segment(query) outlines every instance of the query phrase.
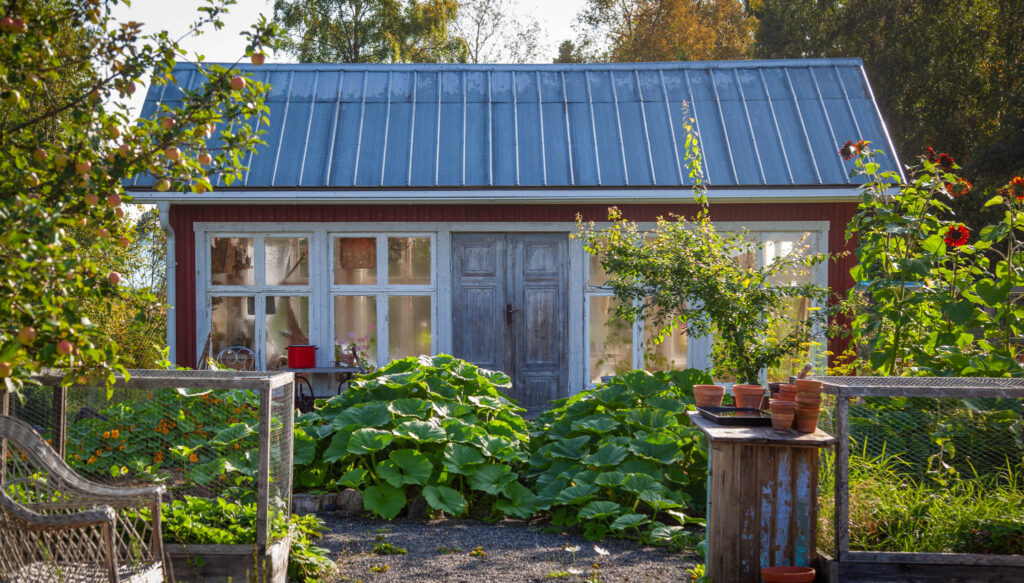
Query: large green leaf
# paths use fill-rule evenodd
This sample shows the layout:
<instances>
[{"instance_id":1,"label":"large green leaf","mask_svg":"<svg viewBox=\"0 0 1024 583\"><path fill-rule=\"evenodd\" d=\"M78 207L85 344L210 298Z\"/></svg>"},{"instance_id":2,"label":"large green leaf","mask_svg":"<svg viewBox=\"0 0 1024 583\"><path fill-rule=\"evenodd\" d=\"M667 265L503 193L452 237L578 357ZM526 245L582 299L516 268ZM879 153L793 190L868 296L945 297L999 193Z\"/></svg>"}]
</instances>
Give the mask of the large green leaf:
<instances>
[{"instance_id":1,"label":"large green leaf","mask_svg":"<svg viewBox=\"0 0 1024 583\"><path fill-rule=\"evenodd\" d=\"M392 413L396 415L417 417L421 419L426 419L432 409L432 405L429 400L414 398L406 398L402 399L397 399L391 402L388 406L388 410Z\"/></svg>"},{"instance_id":2,"label":"large green leaf","mask_svg":"<svg viewBox=\"0 0 1024 583\"><path fill-rule=\"evenodd\" d=\"M294 431L293 464L297 466L311 464L315 458L316 448L316 440L306 434L304 430L299 427L295 427Z\"/></svg>"},{"instance_id":3,"label":"large green leaf","mask_svg":"<svg viewBox=\"0 0 1024 583\"><path fill-rule=\"evenodd\" d=\"M660 433L657 433L646 436L642 441L633 442L630 446L630 450L642 457L656 461L665 464L670 464L681 458L683 454L676 439L666 434Z\"/></svg>"},{"instance_id":4,"label":"large green leaf","mask_svg":"<svg viewBox=\"0 0 1024 583\"><path fill-rule=\"evenodd\" d=\"M618 466L629 454L629 450L623 447L611 445L601 447L595 452L583 458L583 463L588 466L604 467L613 466Z\"/></svg>"},{"instance_id":5,"label":"large green leaf","mask_svg":"<svg viewBox=\"0 0 1024 583\"><path fill-rule=\"evenodd\" d=\"M592 437L585 435L573 438L561 439L552 446L550 453L552 457L569 459L574 460L579 460L586 454L588 449L587 445Z\"/></svg>"},{"instance_id":6,"label":"large green leaf","mask_svg":"<svg viewBox=\"0 0 1024 583\"><path fill-rule=\"evenodd\" d=\"M483 463L484 459L483 455L473 447L455 443L456 444L449 443L445 448L444 453L443 464L448 471L452 473L467 475L472 475L475 471L477 465Z\"/></svg>"},{"instance_id":7,"label":"large green leaf","mask_svg":"<svg viewBox=\"0 0 1024 583\"><path fill-rule=\"evenodd\" d=\"M580 519L593 520L611 517L617 515L619 510L622 508L620 504L612 501L592 501L579 510L579 515Z\"/></svg>"},{"instance_id":8,"label":"large green leaf","mask_svg":"<svg viewBox=\"0 0 1024 583\"><path fill-rule=\"evenodd\" d=\"M345 432L339 432L334 434L328 447L323 454L323 461L329 463L334 462L344 457L349 454L348 447L352 434Z\"/></svg>"},{"instance_id":9,"label":"large green leaf","mask_svg":"<svg viewBox=\"0 0 1024 583\"><path fill-rule=\"evenodd\" d=\"M372 428L384 426L392 421L392 415L388 408L388 403L375 402L357 405L344 410L337 415L331 423L337 429L341 429L345 427L354 426L362 428Z\"/></svg>"},{"instance_id":10,"label":"large green leaf","mask_svg":"<svg viewBox=\"0 0 1024 583\"><path fill-rule=\"evenodd\" d=\"M500 494L508 484L516 479L516 474L512 473L509 466L501 464L482 464L469 478L469 484L473 489L478 490L494 495Z\"/></svg>"},{"instance_id":11,"label":"large green leaf","mask_svg":"<svg viewBox=\"0 0 1024 583\"><path fill-rule=\"evenodd\" d=\"M385 482L377 486L370 486L363 492L364 508L387 520L391 520L399 514L406 504L406 497L403 491Z\"/></svg>"},{"instance_id":12,"label":"large green leaf","mask_svg":"<svg viewBox=\"0 0 1024 583\"><path fill-rule=\"evenodd\" d=\"M605 414L591 415L574 421L571 425L573 431L590 431L600 433L605 433L614 429L618 426L618 422L610 416Z\"/></svg>"},{"instance_id":13,"label":"large green leaf","mask_svg":"<svg viewBox=\"0 0 1024 583\"><path fill-rule=\"evenodd\" d=\"M225 458L218 458L207 462L191 466L188 471L188 475L197 483L201 485L207 485L224 472L226 463Z\"/></svg>"},{"instance_id":14,"label":"large green leaf","mask_svg":"<svg viewBox=\"0 0 1024 583\"><path fill-rule=\"evenodd\" d=\"M554 504L575 505L588 501L594 494L598 492L598 487L591 484L584 483L575 485L565 489L556 496L553 501Z\"/></svg>"},{"instance_id":15,"label":"large green leaf","mask_svg":"<svg viewBox=\"0 0 1024 583\"><path fill-rule=\"evenodd\" d=\"M651 490L656 490L660 484L652 477L646 474L628 474L622 484L623 489L637 495L644 491Z\"/></svg>"},{"instance_id":16,"label":"large green leaf","mask_svg":"<svg viewBox=\"0 0 1024 583\"><path fill-rule=\"evenodd\" d=\"M665 429L673 426L678 423L676 415L668 411L651 407L643 407L645 408L634 409L629 411L626 416L626 420L630 423L644 428L653 430L658 429Z\"/></svg>"},{"instance_id":17,"label":"large green leaf","mask_svg":"<svg viewBox=\"0 0 1024 583\"><path fill-rule=\"evenodd\" d=\"M433 423L426 421L415 420L403 422L392 431L395 436L410 439L420 443L439 442L443 442L446 438L446 434L445 430Z\"/></svg>"},{"instance_id":18,"label":"large green leaf","mask_svg":"<svg viewBox=\"0 0 1024 583\"><path fill-rule=\"evenodd\" d=\"M481 447L484 454L505 462L510 462L518 458L518 453L512 441L503 437L484 435L480 435L475 440Z\"/></svg>"},{"instance_id":19,"label":"large green leaf","mask_svg":"<svg viewBox=\"0 0 1024 583\"><path fill-rule=\"evenodd\" d=\"M603 487L616 487L622 484L626 477L626 474L618 471L613 471L609 472L602 472L594 479L594 484Z\"/></svg>"},{"instance_id":20,"label":"large green leaf","mask_svg":"<svg viewBox=\"0 0 1024 583\"><path fill-rule=\"evenodd\" d=\"M630 513L620 516L614 520L610 526L611 530L622 530L628 528L636 527L650 522L650 519L646 515Z\"/></svg>"},{"instance_id":21,"label":"large green leaf","mask_svg":"<svg viewBox=\"0 0 1024 583\"><path fill-rule=\"evenodd\" d=\"M532 491L515 480L507 484L503 492L507 499L499 499L495 504L496 508L506 515L513 516L525 519L530 517L534 512L536 507L537 497Z\"/></svg>"},{"instance_id":22,"label":"large green leaf","mask_svg":"<svg viewBox=\"0 0 1024 583\"><path fill-rule=\"evenodd\" d=\"M398 468L401 474L401 480L403 484L408 484L421 485L426 483L434 469L433 465L426 455L416 450L410 449L392 451L389 455L389 461L393 462Z\"/></svg>"},{"instance_id":23,"label":"large green leaf","mask_svg":"<svg viewBox=\"0 0 1024 583\"><path fill-rule=\"evenodd\" d=\"M651 507L656 514L668 509L678 508L682 505L674 501L663 496L660 492L652 490L645 490L640 492L639 499Z\"/></svg>"},{"instance_id":24,"label":"large green leaf","mask_svg":"<svg viewBox=\"0 0 1024 583\"><path fill-rule=\"evenodd\" d=\"M424 487L423 492L424 497L430 507L447 513L453 516L461 515L465 510L467 506L466 500L458 491L446 486L429 485Z\"/></svg>"},{"instance_id":25,"label":"large green leaf","mask_svg":"<svg viewBox=\"0 0 1024 583\"><path fill-rule=\"evenodd\" d=\"M353 468L335 480L338 485L354 488L360 488L366 478L367 472L364 468Z\"/></svg>"},{"instance_id":26,"label":"large green leaf","mask_svg":"<svg viewBox=\"0 0 1024 583\"><path fill-rule=\"evenodd\" d=\"M227 445L233 443L250 435L255 432L254 428L245 422L240 422L231 425L217 433L210 441L211 444L218 445Z\"/></svg>"},{"instance_id":27,"label":"large green leaf","mask_svg":"<svg viewBox=\"0 0 1024 583\"><path fill-rule=\"evenodd\" d=\"M455 418L444 420L443 427L447 435L447 440L458 443L470 443L481 430L461 419Z\"/></svg>"},{"instance_id":28,"label":"large green leaf","mask_svg":"<svg viewBox=\"0 0 1024 583\"><path fill-rule=\"evenodd\" d=\"M391 432L384 431L370 428L364 428L353 432L347 446L347 451L357 455L362 455L382 450L390 444L394 437Z\"/></svg>"}]
</instances>

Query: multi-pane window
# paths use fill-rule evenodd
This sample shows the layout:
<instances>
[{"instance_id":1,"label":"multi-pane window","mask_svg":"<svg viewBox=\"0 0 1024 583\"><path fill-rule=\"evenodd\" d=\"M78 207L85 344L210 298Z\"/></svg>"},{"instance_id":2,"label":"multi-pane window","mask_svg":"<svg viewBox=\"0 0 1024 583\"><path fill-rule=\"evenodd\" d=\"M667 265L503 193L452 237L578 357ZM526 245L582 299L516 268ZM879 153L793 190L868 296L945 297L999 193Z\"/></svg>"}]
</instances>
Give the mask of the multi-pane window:
<instances>
[{"instance_id":1,"label":"multi-pane window","mask_svg":"<svg viewBox=\"0 0 1024 583\"><path fill-rule=\"evenodd\" d=\"M210 320L210 356L215 357L229 347L245 347L257 354L257 367L274 370L287 366L287 345L310 343L310 302L312 294L309 273L309 237L304 235L278 235L260 234L237 236L216 234L208 237L209 267L208 291Z\"/></svg>"},{"instance_id":2,"label":"multi-pane window","mask_svg":"<svg viewBox=\"0 0 1024 583\"><path fill-rule=\"evenodd\" d=\"M333 258L331 295L334 312L334 340L336 353L348 353L353 346L374 365L391 360L432 352L432 341L435 286L433 237L428 235L387 235L346 234L332 236Z\"/></svg>"}]
</instances>

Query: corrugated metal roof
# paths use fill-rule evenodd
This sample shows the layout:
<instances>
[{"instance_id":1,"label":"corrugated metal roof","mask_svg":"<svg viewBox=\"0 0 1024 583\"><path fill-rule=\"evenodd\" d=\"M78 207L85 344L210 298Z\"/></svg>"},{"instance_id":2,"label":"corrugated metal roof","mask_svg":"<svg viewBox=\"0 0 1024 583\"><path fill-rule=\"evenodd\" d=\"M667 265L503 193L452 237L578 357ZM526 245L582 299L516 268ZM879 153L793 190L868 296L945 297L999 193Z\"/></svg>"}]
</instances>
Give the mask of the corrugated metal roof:
<instances>
[{"instance_id":1,"label":"corrugated metal roof","mask_svg":"<svg viewBox=\"0 0 1024 583\"><path fill-rule=\"evenodd\" d=\"M860 59L801 60L561 65L378 65L290 64L238 67L273 86L267 100L270 112L263 145L249 160L244 182L231 188L305 188L600 187L677 187L689 183L684 149L683 104L688 103L700 136L707 182L713 186L847 186L851 162L843 162L837 150L846 139L867 139L890 154L881 161L888 170L900 168ZM151 87L141 114L152 115L161 101L172 106L182 95L177 86ZM202 77L184 65L175 72L180 87L190 87Z\"/></svg>"}]
</instances>

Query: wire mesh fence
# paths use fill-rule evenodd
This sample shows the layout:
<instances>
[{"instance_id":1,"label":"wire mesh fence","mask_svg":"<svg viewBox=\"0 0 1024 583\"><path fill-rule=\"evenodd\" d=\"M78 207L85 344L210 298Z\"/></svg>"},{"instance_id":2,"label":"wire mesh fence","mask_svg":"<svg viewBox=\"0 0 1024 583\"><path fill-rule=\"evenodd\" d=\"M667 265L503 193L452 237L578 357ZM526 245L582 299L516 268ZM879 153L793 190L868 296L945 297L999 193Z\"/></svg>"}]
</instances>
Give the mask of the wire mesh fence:
<instances>
[{"instance_id":1,"label":"wire mesh fence","mask_svg":"<svg viewBox=\"0 0 1024 583\"><path fill-rule=\"evenodd\" d=\"M63 434L64 460L79 474L97 483L124 486L160 483L167 487L166 503L184 505L222 500L252 516L254 529L266 544L286 535L291 492L292 456L293 385L286 375L206 371L133 371L131 380L118 383L109 393L105 387L73 386L61 390L46 385L26 388L21 398L10 398L11 414L31 424L59 453ZM165 528L165 540L174 540L174 533Z\"/></svg>"},{"instance_id":2,"label":"wire mesh fence","mask_svg":"<svg viewBox=\"0 0 1024 583\"><path fill-rule=\"evenodd\" d=\"M975 396L970 386L922 389L923 396L916 396L912 382L900 381L890 388L877 379L878 386L850 397L846 423L837 417L837 395L824 395L819 427L849 441L848 475L838 471L836 453L825 454L821 468L819 495L819 548L836 557L836 479L847 481L848 551L938 553L1024 554L1024 400L1017 397L992 396L994 388ZM946 379L946 385L963 384L961 379Z\"/></svg>"}]
</instances>

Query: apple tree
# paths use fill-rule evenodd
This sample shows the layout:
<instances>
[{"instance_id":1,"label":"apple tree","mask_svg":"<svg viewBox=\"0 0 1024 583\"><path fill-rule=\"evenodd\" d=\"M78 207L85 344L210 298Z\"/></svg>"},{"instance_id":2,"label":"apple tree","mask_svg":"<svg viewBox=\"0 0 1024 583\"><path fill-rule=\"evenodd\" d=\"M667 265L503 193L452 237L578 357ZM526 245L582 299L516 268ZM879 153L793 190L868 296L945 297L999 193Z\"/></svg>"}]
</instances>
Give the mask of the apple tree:
<instances>
[{"instance_id":1,"label":"apple tree","mask_svg":"<svg viewBox=\"0 0 1024 583\"><path fill-rule=\"evenodd\" d=\"M118 347L105 330L85 316L88 307L139 292L124 283L116 264L132 242L123 204L131 200L123 186L142 173L152 174L158 189L201 193L211 190L217 176L227 184L241 175L244 156L259 143L256 120L264 117L266 87L230 67L190 61L184 49L164 31L147 32L139 22L116 22L111 11L122 0L0 0L0 225L0 375L5 389L18 393L31 374L50 367L63 371L66 384L113 380L113 372L123 372ZM144 119L134 119L127 100L146 81L155 85L174 84L183 64L198 72L204 82ZM277 44L277 28L262 18L240 38L239 55L261 64L265 50ZM222 27L222 17L234 0L207 0L188 35Z\"/></svg>"}]
</instances>

